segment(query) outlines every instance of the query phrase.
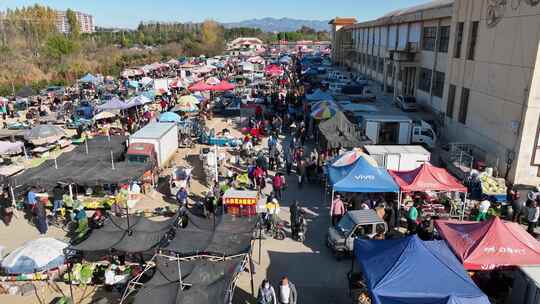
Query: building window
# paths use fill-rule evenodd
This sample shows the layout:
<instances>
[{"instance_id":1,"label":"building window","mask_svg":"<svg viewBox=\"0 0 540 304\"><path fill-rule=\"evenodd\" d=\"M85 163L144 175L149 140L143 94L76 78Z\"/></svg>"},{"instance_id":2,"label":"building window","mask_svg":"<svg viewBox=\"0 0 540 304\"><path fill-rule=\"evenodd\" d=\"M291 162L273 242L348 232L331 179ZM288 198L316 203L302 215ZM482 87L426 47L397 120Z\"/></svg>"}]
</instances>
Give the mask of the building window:
<instances>
[{"instance_id":1,"label":"building window","mask_svg":"<svg viewBox=\"0 0 540 304\"><path fill-rule=\"evenodd\" d=\"M383 58L379 58L378 71L379 73L383 73L384 69L384 60Z\"/></svg>"},{"instance_id":2,"label":"building window","mask_svg":"<svg viewBox=\"0 0 540 304\"><path fill-rule=\"evenodd\" d=\"M435 49L436 37L437 31L437 27L424 27L423 30L422 42L422 46L423 50L434 51Z\"/></svg>"},{"instance_id":3,"label":"building window","mask_svg":"<svg viewBox=\"0 0 540 304\"><path fill-rule=\"evenodd\" d=\"M442 98L443 96L444 85L445 77L445 73L435 71L434 76L432 92L433 95Z\"/></svg>"},{"instance_id":4,"label":"building window","mask_svg":"<svg viewBox=\"0 0 540 304\"><path fill-rule=\"evenodd\" d=\"M455 85L450 84L449 89L447 101L446 116L450 118L453 118L454 107L455 101L455 93L456 89Z\"/></svg>"},{"instance_id":5,"label":"building window","mask_svg":"<svg viewBox=\"0 0 540 304\"><path fill-rule=\"evenodd\" d=\"M461 96L461 100L459 112L458 121L463 124L466 124L468 108L469 100L469 96L470 92L468 88L463 88L462 91Z\"/></svg>"},{"instance_id":6,"label":"building window","mask_svg":"<svg viewBox=\"0 0 540 304\"><path fill-rule=\"evenodd\" d=\"M421 67L420 71L418 88L423 91L428 92L430 92L431 82L432 75L432 71L430 69L422 68Z\"/></svg>"},{"instance_id":7,"label":"building window","mask_svg":"<svg viewBox=\"0 0 540 304\"><path fill-rule=\"evenodd\" d=\"M458 22L456 28L456 38L454 52L454 58L460 58L461 56L461 52L463 37L464 26L464 22Z\"/></svg>"},{"instance_id":8,"label":"building window","mask_svg":"<svg viewBox=\"0 0 540 304\"><path fill-rule=\"evenodd\" d=\"M443 27L439 27L439 32L438 45L437 50L440 52L446 53L448 52L448 48L450 35L450 26L441 26Z\"/></svg>"},{"instance_id":9,"label":"building window","mask_svg":"<svg viewBox=\"0 0 540 304\"><path fill-rule=\"evenodd\" d=\"M473 21L475 22L472 22L471 30L471 34L470 38L469 43L467 58L469 60L474 60L475 54L475 47L476 49L478 31L479 23L478 21Z\"/></svg>"}]
</instances>

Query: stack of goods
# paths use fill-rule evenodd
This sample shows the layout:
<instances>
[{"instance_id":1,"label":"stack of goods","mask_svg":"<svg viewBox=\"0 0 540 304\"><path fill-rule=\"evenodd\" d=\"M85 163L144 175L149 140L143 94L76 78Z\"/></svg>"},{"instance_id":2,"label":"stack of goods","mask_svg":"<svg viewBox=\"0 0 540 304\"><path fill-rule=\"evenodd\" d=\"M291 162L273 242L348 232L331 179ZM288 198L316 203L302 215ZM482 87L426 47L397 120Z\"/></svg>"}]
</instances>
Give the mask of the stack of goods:
<instances>
[{"instance_id":1,"label":"stack of goods","mask_svg":"<svg viewBox=\"0 0 540 304\"><path fill-rule=\"evenodd\" d=\"M498 201L506 201L506 196L507 188L504 179L500 178L495 178L489 175L484 172L479 175L479 180L481 181L482 193L483 194L494 198Z\"/></svg>"}]
</instances>

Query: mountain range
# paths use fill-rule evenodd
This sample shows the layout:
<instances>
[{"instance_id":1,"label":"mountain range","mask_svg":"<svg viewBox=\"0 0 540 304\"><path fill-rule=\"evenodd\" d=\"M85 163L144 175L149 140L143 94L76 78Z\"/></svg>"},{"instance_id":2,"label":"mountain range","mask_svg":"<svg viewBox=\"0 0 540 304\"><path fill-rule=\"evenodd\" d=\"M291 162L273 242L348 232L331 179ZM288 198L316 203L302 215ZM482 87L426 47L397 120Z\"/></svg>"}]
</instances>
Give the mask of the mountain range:
<instances>
[{"instance_id":1,"label":"mountain range","mask_svg":"<svg viewBox=\"0 0 540 304\"><path fill-rule=\"evenodd\" d=\"M263 18L261 19L251 19L238 22L224 23L222 24L227 28L241 27L256 28L260 29L265 32L284 32L295 31L299 29L303 26L309 27L317 31L329 31L328 21L314 20L306 20L287 18Z\"/></svg>"}]
</instances>

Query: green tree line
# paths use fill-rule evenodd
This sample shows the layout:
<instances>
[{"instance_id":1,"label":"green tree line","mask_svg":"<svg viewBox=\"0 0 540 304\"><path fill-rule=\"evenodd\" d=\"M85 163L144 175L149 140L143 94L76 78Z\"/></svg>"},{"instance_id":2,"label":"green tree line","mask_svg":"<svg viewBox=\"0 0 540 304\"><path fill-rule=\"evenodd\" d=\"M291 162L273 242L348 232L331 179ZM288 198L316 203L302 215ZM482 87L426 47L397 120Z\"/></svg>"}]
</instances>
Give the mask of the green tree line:
<instances>
[{"instance_id":1,"label":"green tree line","mask_svg":"<svg viewBox=\"0 0 540 304\"><path fill-rule=\"evenodd\" d=\"M225 29L222 25L210 20L200 23L154 22L142 23L134 30L124 30L97 28L95 33L88 34L80 32L80 26L75 12L69 8L66 13L70 33L59 33L56 24L56 11L48 6L36 5L9 10L0 15L0 86L0 95L7 95L23 86L32 86L38 88L51 84L70 84L87 72L116 76L124 68L182 56L216 55L222 53L225 47L225 42L240 37L256 37L268 42L283 40L295 41L300 40L327 40L327 34L305 27L295 32L277 33L266 33L258 29L248 28L237 28Z\"/></svg>"}]
</instances>

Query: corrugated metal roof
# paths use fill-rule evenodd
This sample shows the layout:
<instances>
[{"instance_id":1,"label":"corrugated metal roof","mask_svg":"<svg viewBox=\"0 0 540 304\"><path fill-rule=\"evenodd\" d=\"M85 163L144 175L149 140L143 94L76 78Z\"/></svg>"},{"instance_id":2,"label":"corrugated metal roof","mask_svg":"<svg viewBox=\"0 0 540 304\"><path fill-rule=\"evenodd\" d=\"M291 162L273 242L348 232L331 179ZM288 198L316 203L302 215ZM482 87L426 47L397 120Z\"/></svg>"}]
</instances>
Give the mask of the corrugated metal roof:
<instances>
[{"instance_id":1,"label":"corrugated metal roof","mask_svg":"<svg viewBox=\"0 0 540 304\"><path fill-rule=\"evenodd\" d=\"M159 123L155 122L157 123L151 123L144 127L140 130L133 134L130 138L134 138L153 139L160 138L172 128L173 128L177 125L174 123Z\"/></svg>"},{"instance_id":2,"label":"corrugated metal roof","mask_svg":"<svg viewBox=\"0 0 540 304\"><path fill-rule=\"evenodd\" d=\"M347 212L348 216L357 224L365 224L382 223L384 222L379 216L375 210L371 209L367 210L355 210Z\"/></svg>"}]
</instances>

